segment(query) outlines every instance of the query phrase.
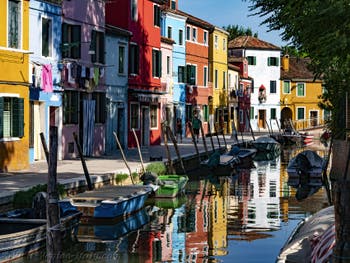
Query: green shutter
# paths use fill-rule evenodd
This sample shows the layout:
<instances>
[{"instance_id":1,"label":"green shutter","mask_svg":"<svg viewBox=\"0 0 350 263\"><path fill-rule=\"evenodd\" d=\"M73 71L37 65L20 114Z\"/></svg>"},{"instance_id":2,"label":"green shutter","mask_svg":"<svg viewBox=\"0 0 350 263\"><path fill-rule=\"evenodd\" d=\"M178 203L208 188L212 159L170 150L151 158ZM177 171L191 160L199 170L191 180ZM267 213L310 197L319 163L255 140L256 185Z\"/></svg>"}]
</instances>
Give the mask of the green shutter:
<instances>
[{"instance_id":1,"label":"green shutter","mask_svg":"<svg viewBox=\"0 0 350 263\"><path fill-rule=\"evenodd\" d=\"M76 58L74 59L80 58L81 42L81 28L79 25L76 25L72 26L72 41L73 43L71 51L71 58Z\"/></svg>"},{"instance_id":2,"label":"green shutter","mask_svg":"<svg viewBox=\"0 0 350 263\"><path fill-rule=\"evenodd\" d=\"M253 60L253 65L256 65L256 57L254 55Z\"/></svg>"},{"instance_id":3,"label":"green shutter","mask_svg":"<svg viewBox=\"0 0 350 263\"><path fill-rule=\"evenodd\" d=\"M279 59L280 58L276 57L276 66L279 66Z\"/></svg>"},{"instance_id":4,"label":"green shutter","mask_svg":"<svg viewBox=\"0 0 350 263\"><path fill-rule=\"evenodd\" d=\"M155 77L156 75L156 55L155 50L152 50L152 76Z\"/></svg>"},{"instance_id":5,"label":"green shutter","mask_svg":"<svg viewBox=\"0 0 350 263\"><path fill-rule=\"evenodd\" d=\"M186 83L191 84L191 65L186 65Z\"/></svg>"},{"instance_id":6,"label":"green shutter","mask_svg":"<svg viewBox=\"0 0 350 263\"><path fill-rule=\"evenodd\" d=\"M91 37L90 50L94 51L94 54L91 55L91 60L94 64L96 61L96 52L97 54L96 46L97 36L97 32L94 30L92 30L91 33Z\"/></svg>"},{"instance_id":7,"label":"green shutter","mask_svg":"<svg viewBox=\"0 0 350 263\"><path fill-rule=\"evenodd\" d=\"M24 135L24 99L22 98L14 98L12 99L13 103L13 110L12 129L12 136L15 137L23 137Z\"/></svg>"},{"instance_id":8,"label":"green shutter","mask_svg":"<svg viewBox=\"0 0 350 263\"><path fill-rule=\"evenodd\" d=\"M3 113L4 105L4 101L3 97L0 97L0 138L3 138Z\"/></svg>"},{"instance_id":9,"label":"green shutter","mask_svg":"<svg viewBox=\"0 0 350 263\"><path fill-rule=\"evenodd\" d=\"M270 66L271 64L271 58L269 56L267 60L267 65Z\"/></svg>"}]
</instances>

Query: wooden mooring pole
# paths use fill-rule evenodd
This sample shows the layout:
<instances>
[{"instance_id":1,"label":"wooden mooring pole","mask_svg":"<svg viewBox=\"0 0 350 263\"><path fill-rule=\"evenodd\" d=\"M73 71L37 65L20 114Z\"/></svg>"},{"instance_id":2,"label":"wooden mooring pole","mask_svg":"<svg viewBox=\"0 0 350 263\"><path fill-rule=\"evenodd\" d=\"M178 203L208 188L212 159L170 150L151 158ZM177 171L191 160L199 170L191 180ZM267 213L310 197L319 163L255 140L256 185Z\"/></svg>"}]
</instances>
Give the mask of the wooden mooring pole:
<instances>
[{"instance_id":1,"label":"wooden mooring pole","mask_svg":"<svg viewBox=\"0 0 350 263\"><path fill-rule=\"evenodd\" d=\"M177 144L177 142L173 133L168 125L166 127L167 135L169 136L173 143L175 150L175 151L180 162L181 167L185 175L186 173L186 172L182 158L179 150Z\"/></svg>"},{"instance_id":2,"label":"wooden mooring pole","mask_svg":"<svg viewBox=\"0 0 350 263\"><path fill-rule=\"evenodd\" d=\"M134 135L137 146L138 151L140 159L142 170L144 174L145 170L145 169L144 165L141 151L139 141L135 131L133 127L132 130L132 131Z\"/></svg>"},{"instance_id":3,"label":"wooden mooring pole","mask_svg":"<svg viewBox=\"0 0 350 263\"><path fill-rule=\"evenodd\" d=\"M208 121L208 126L210 138L212 149L213 153L215 150L212 136L211 128L209 123Z\"/></svg>"},{"instance_id":4,"label":"wooden mooring pole","mask_svg":"<svg viewBox=\"0 0 350 263\"><path fill-rule=\"evenodd\" d=\"M80 157L83 168L84 174L87 182L88 190L93 190L93 188L90 177L86 164L83 154L80 144L78 140L77 134L74 132L73 131L73 136L78 150L79 156Z\"/></svg>"},{"instance_id":5,"label":"wooden mooring pole","mask_svg":"<svg viewBox=\"0 0 350 263\"><path fill-rule=\"evenodd\" d=\"M168 144L168 136L166 130L166 124L164 123L162 123L162 131L164 143L166 150L166 152L168 160L168 172L172 174L173 173L175 173L175 170L173 166L173 162L172 161L170 152Z\"/></svg>"},{"instance_id":6,"label":"wooden mooring pole","mask_svg":"<svg viewBox=\"0 0 350 263\"><path fill-rule=\"evenodd\" d=\"M49 153L45 138L43 131L42 133L41 131L40 136L41 140L45 155L46 159L48 165L49 163Z\"/></svg>"},{"instance_id":7,"label":"wooden mooring pole","mask_svg":"<svg viewBox=\"0 0 350 263\"><path fill-rule=\"evenodd\" d=\"M46 205L47 213L47 245L47 262L51 263L55 262L56 263L62 262L62 241L60 221L59 212L59 196L57 186L57 154L58 136L57 127L50 126L50 139L49 137L50 144L49 164L48 171L47 196L47 201Z\"/></svg>"},{"instance_id":8,"label":"wooden mooring pole","mask_svg":"<svg viewBox=\"0 0 350 263\"><path fill-rule=\"evenodd\" d=\"M214 128L217 140L219 148L221 148L221 146L219 138L217 129L214 123Z\"/></svg>"},{"instance_id":9,"label":"wooden mooring pole","mask_svg":"<svg viewBox=\"0 0 350 263\"><path fill-rule=\"evenodd\" d=\"M188 126L191 134L192 140L194 144L197 156L198 156L199 162L200 164L201 160L200 155L198 148L196 139L194 133L193 129L192 124L191 122L188 122Z\"/></svg>"},{"instance_id":10,"label":"wooden mooring pole","mask_svg":"<svg viewBox=\"0 0 350 263\"><path fill-rule=\"evenodd\" d=\"M209 155L207 147L205 133L204 134L203 124L201 120L200 125L200 126L202 137L203 143L205 150L207 158L209 159Z\"/></svg>"}]
</instances>

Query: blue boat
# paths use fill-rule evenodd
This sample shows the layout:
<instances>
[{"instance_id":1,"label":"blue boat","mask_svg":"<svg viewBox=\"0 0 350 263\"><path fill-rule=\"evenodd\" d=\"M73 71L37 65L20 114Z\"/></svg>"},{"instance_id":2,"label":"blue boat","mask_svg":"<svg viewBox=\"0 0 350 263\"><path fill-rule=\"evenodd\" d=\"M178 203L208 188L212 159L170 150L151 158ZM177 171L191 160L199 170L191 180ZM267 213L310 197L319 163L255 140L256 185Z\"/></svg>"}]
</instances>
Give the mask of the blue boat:
<instances>
[{"instance_id":1,"label":"blue boat","mask_svg":"<svg viewBox=\"0 0 350 263\"><path fill-rule=\"evenodd\" d=\"M64 201L66 209L70 209L70 207L74 207L83 213L82 218L82 222L92 222L98 220L118 220L131 214L141 209L152 190L152 188L148 186L138 185L132 185L128 186L108 186L78 194Z\"/></svg>"}]
</instances>

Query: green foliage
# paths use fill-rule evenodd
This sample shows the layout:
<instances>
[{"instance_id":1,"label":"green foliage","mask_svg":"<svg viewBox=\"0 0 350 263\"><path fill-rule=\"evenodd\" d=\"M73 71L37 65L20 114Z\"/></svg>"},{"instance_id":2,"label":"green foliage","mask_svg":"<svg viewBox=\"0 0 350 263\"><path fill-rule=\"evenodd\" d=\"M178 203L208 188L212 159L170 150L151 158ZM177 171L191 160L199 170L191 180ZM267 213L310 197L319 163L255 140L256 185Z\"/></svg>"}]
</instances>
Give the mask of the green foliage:
<instances>
[{"instance_id":1,"label":"green foliage","mask_svg":"<svg viewBox=\"0 0 350 263\"><path fill-rule=\"evenodd\" d=\"M223 29L227 31L229 34L228 40L230 41L239 36L251 36L258 37L258 33L254 33L254 36L251 29L252 28L243 28L242 26L234 25L227 25L229 26L224 26Z\"/></svg>"},{"instance_id":2,"label":"green foliage","mask_svg":"<svg viewBox=\"0 0 350 263\"><path fill-rule=\"evenodd\" d=\"M266 24L270 30L282 30L282 39L289 42L299 51L307 54L311 58L313 71L316 77L322 76L326 91L323 95L321 104L323 108L332 110L332 117L330 125L333 136L338 139L346 138L344 106L347 103L345 95L350 93L350 66L350 15L350 6L348 0L312 0L308 1L300 0L249 0L250 4L250 11L255 12L251 15L258 15L264 18L263 24Z\"/></svg>"},{"instance_id":3,"label":"green foliage","mask_svg":"<svg viewBox=\"0 0 350 263\"><path fill-rule=\"evenodd\" d=\"M167 169L164 163L162 162L153 162L149 164L148 164L146 168L146 171L149 172L153 172L157 174L158 175L162 175L166 174Z\"/></svg>"},{"instance_id":4,"label":"green foliage","mask_svg":"<svg viewBox=\"0 0 350 263\"><path fill-rule=\"evenodd\" d=\"M124 181L128 178L129 178L129 174L123 173L119 173L115 174L115 181L118 185L119 184Z\"/></svg>"},{"instance_id":5,"label":"green foliage","mask_svg":"<svg viewBox=\"0 0 350 263\"><path fill-rule=\"evenodd\" d=\"M34 196L39 192L47 192L47 186L46 184L42 185L41 184L33 187L27 190L23 191L19 191L15 193L13 201L13 207L17 209L18 208L28 208L32 207L32 201ZM66 197L66 192L64 186L65 185L57 184L59 197L62 198Z\"/></svg>"}]
</instances>

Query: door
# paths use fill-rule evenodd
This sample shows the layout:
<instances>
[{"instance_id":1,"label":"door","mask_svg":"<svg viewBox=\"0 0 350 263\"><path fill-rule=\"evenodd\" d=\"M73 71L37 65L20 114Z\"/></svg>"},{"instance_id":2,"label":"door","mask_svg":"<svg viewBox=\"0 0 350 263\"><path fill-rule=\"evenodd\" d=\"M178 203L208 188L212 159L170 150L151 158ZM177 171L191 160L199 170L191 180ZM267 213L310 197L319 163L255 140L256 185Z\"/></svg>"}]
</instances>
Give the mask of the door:
<instances>
[{"instance_id":1,"label":"door","mask_svg":"<svg viewBox=\"0 0 350 263\"><path fill-rule=\"evenodd\" d=\"M142 107L141 120L142 118L141 126L142 124L141 131L141 145L144 146L149 146L150 125L149 107L145 106Z\"/></svg>"},{"instance_id":2,"label":"door","mask_svg":"<svg viewBox=\"0 0 350 263\"><path fill-rule=\"evenodd\" d=\"M118 113L117 128L117 132L118 138L120 142L122 148L125 149L125 139L124 132L125 128L124 123L124 116L125 116L124 112L125 112L124 108L118 108Z\"/></svg>"},{"instance_id":3,"label":"door","mask_svg":"<svg viewBox=\"0 0 350 263\"><path fill-rule=\"evenodd\" d=\"M95 109L96 101L94 100L84 100L83 103L83 112L84 116L83 129L84 130L83 137L83 155L86 156L92 156L93 154L94 135L95 117Z\"/></svg>"},{"instance_id":4,"label":"door","mask_svg":"<svg viewBox=\"0 0 350 263\"><path fill-rule=\"evenodd\" d=\"M258 115L258 127L260 128L264 128L264 129L266 128L265 124L266 126L266 110L259 110Z\"/></svg>"},{"instance_id":5,"label":"door","mask_svg":"<svg viewBox=\"0 0 350 263\"><path fill-rule=\"evenodd\" d=\"M313 128L314 127L318 125L318 111L310 111L310 124Z\"/></svg>"}]
</instances>

